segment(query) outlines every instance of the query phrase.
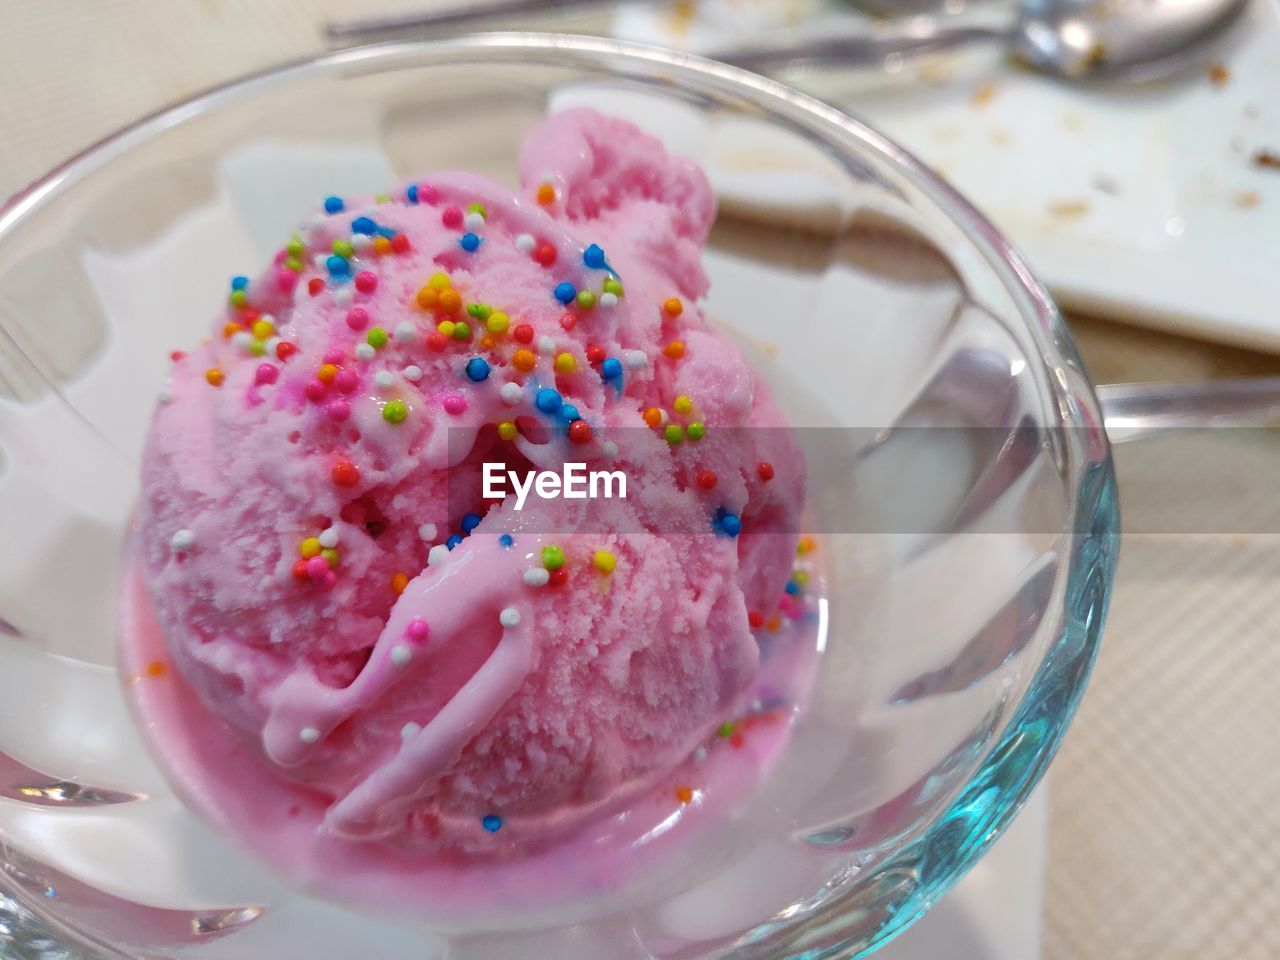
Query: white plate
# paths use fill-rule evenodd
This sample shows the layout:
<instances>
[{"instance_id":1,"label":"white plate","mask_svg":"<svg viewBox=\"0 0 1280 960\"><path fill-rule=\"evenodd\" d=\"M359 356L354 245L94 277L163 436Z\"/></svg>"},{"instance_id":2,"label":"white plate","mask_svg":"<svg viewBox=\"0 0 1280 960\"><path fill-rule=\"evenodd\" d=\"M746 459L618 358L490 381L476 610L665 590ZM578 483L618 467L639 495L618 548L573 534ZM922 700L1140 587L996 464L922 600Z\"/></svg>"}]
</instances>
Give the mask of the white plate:
<instances>
[{"instance_id":1,"label":"white plate","mask_svg":"<svg viewBox=\"0 0 1280 960\"><path fill-rule=\"evenodd\" d=\"M1258 150L1280 151L1280 5L1257 0L1233 36L1198 69L1168 85L1143 89L1073 87L1006 66L994 49L975 49L896 66L895 70L794 75L783 78L869 122L945 175L1012 239L1064 306L1151 326L1269 350L1280 348L1280 171L1252 163ZM815 12L805 0L784 0L769 16L767 0L704 0L688 19L645 3L622 8L613 29L621 37L698 50L767 32L774 37L791 29L783 21ZM721 194L792 207L824 219L841 199L808 157L744 136L736 151L704 158ZM848 9L815 11L822 30L864 30L866 21ZM1220 61L1230 76L1221 85L1211 82L1208 67ZM987 19L1000 15L988 7L980 12Z\"/></svg>"}]
</instances>

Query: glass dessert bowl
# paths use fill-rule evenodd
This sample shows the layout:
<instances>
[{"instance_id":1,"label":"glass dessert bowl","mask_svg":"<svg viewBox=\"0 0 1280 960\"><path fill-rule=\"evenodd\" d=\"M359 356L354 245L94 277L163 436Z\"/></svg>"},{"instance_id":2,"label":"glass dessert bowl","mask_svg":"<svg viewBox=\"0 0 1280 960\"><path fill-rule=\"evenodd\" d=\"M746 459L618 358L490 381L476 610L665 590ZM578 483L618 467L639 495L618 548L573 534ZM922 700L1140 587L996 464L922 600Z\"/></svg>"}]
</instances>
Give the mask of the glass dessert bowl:
<instances>
[{"instance_id":1,"label":"glass dessert bowl","mask_svg":"<svg viewBox=\"0 0 1280 960\"><path fill-rule=\"evenodd\" d=\"M1000 237L944 184L887 141L846 117L773 82L678 54L583 38L497 35L433 44L399 44L347 51L243 80L144 121L89 151L7 204L0 222L0 525L8 535L0 586L0 887L69 940L128 957L343 956L355 951L464 959L522 955L635 958L850 956L875 948L929 908L991 844L1041 777L1081 694L1102 625L1114 560L1116 512L1109 456L1090 385L1052 303ZM790 421L808 465L807 525L815 537L800 568L828 586L814 602L818 676L767 776L695 841L673 846L617 888L528 911L502 895L477 910L430 916L307 895L197 817L153 765L125 705L125 686L173 681L140 663L118 672L119 609L143 437L174 348L196 342L226 294L226 278L267 259L326 194L372 194L430 170L469 169L512 183L519 142L547 113L582 104L626 118L707 167L720 207L703 259L712 287L702 309L747 353Z\"/></svg>"}]
</instances>

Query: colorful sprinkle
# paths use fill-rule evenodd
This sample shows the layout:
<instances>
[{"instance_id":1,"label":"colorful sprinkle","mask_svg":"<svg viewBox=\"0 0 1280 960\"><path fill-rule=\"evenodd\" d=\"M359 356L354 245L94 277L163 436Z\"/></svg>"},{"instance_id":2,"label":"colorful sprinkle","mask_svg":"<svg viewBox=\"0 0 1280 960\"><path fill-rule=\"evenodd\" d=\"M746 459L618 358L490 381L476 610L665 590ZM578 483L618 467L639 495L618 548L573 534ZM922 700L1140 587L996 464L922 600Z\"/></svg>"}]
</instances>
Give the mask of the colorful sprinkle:
<instances>
[{"instance_id":1,"label":"colorful sprinkle","mask_svg":"<svg viewBox=\"0 0 1280 960\"><path fill-rule=\"evenodd\" d=\"M753 629L759 629L763 627L765 623L765 618L763 613L759 611L749 611L748 616L749 626Z\"/></svg>"},{"instance_id":2,"label":"colorful sprinkle","mask_svg":"<svg viewBox=\"0 0 1280 960\"><path fill-rule=\"evenodd\" d=\"M325 212L329 214L335 214L341 212L345 209L345 204L342 198L335 196L329 196L324 199L323 205Z\"/></svg>"},{"instance_id":3,"label":"colorful sprinkle","mask_svg":"<svg viewBox=\"0 0 1280 960\"><path fill-rule=\"evenodd\" d=\"M397 596L401 594L407 586L410 579L406 573L402 572L395 572L390 579L390 587Z\"/></svg>"},{"instance_id":4,"label":"colorful sprinkle","mask_svg":"<svg viewBox=\"0 0 1280 960\"><path fill-rule=\"evenodd\" d=\"M668 444L674 446L680 444L685 438L685 432L684 428L677 424L668 424L664 431L664 437Z\"/></svg>"},{"instance_id":5,"label":"colorful sprinkle","mask_svg":"<svg viewBox=\"0 0 1280 960\"><path fill-rule=\"evenodd\" d=\"M732 736L735 731L735 724L731 721L726 721L717 728L716 735L722 739L726 739Z\"/></svg>"},{"instance_id":6,"label":"colorful sprinkle","mask_svg":"<svg viewBox=\"0 0 1280 960\"><path fill-rule=\"evenodd\" d=\"M355 277L355 286L358 291L364 294L371 294L377 289L378 281L377 275L370 271L362 271Z\"/></svg>"},{"instance_id":7,"label":"colorful sprinkle","mask_svg":"<svg viewBox=\"0 0 1280 960\"><path fill-rule=\"evenodd\" d=\"M337 254L334 254L326 258L325 262L326 268L332 277L339 278L344 278L350 275L350 264L347 259Z\"/></svg>"},{"instance_id":8,"label":"colorful sprinkle","mask_svg":"<svg viewBox=\"0 0 1280 960\"><path fill-rule=\"evenodd\" d=\"M687 786L680 786L675 789L675 796L679 803L683 805L687 805L691 803L693 799L693 792L691 788Z\"/></svg>"},{"instance_id":9,"label":"colorful sprinkle","mask_svg":"<svg viewBox=\"0 0 1280 960\"><path fill-rule=\"evenodd\" d=\"M441 216L442 222L445 227L451 229L455 229L459 228L463 225L464 215L462 210L455 206L451 206L444 209Z\"/></svg>"},{"instance_id":10,"label":"colorful sprinkle","mask_svg":"<svg viewBox=\"0 0 1280 960\"><path fill-rule=\"evenodd\" d=\"M323 548L318 537L308 537L301 541L298 548L300 556L305 559L310 559L319 556Z\"/></svg>"},{"instance_id":11,"label":"colorful sprinkle","mask_svg":"<svg viewBox=\"0 0 1280 960\"><path fill-rule=\"evenodd\" d=\"M462 530L467 534L473 532L480 523L482 518L479 514L473 513L468 513L461 518L460 525Z\"/></svg>"},{"instance_id":12,"label":"colorful sprinkle","mask_svg":"<svg viewBox=\"0 0 1280 960\"><path fill-rule=\"evenodd\" d=\"M531 350L521 348L517 350L512 357L512 364L519 370L525 372L533 371L537 363L536 356Z\"/></svg>"},{"instance_id":13,"label":"colorful sprinkle","mask_svg":"<svg viewBox=\"0 0 1280 960\"><path fill-rule=\"evenodd\" d=\"M450 288L440 292L439 297L439 307L443 312L451 314L459 311L462 306L462 300L461 296L457 291Z\"/></svg>"},{"instance_id":14,"label":"colorful sprinkle","mask_svg":"<svg viewBox=\"0 0 1280 960\"><path fill-rule=\"evenodd\" d=\"M463 542L463 537L457 534L453 534L448 537L445 542L445 546L448 551L452 551Z\"/></svg>"},{"instance_id":15,"label":"colorful sprinkle","mask_svg":"<svg viewBox=\"0 0 1280 960\"><path fill-rule=\"evenodd\" d=\"M408 407L403 401L397 400L390 400L382 407L382 417L387 423L398 424L404 422L408 415Z\"/></svg>"},{"instance_id":16,"label":"colorful sprinkle","mask_svg":"<svg viewBox=\"0 0 1280 960\"><path fill-rule=\"evenodd\" d=\"M518 384L514 382L509 382L504 384L501 390L501 399L508 405L514 405L520 402L523 397L523 388Z\"/></svg>"},{"instance_id":17,"label":"colorful sprinkle","mask_svg":"<svg viewBox=\"0 0 1280 960\"><path fill-rule=\"evenodd\" d=\"M603 574L608 575L614 572L616 565L616 558L614 554L608 551L600 550L595 552L593 558L593 562L596 569Z\"/></svg>"},{"instance_id":18,"label":"colorful sprinkle","mask_svg":"<svg viewBox=\"0 0 1280 960\"><path fill-rule=\"evenodd\" d=\"M538 186L535 194L537 202L542 205L548 205L554 203L556 199L556 193L554 188L550 183L544 182Z\"/></svg>"},{"instance_id":19,"label":"colorful sprinkle","mask_svg":"<svg viewBox=\"0 0 1280 960\"><path fill-rule=\"evenodd\" d=\"M468 378L474 382L482 382L489 377L491 369L488 361L481 357L473 357L466 363L465 372Z\"/></svg>"},{"instance_id":20,"label":"colorful sprinkle","mask_svg":"<svg viewBox=\"0 0 1280 960\"><path fill-rule=\"evenodd\" d=\"M597 299L595 294L589 290L582 290L577 295L577 303L580 308L584 310L590 310L596 305Z\"/></svg>"},{"instance_id":21,"label":"colorful sprinkle","mask_svg":"<svg viewBox=\"0 0 1280 960\"><path fill-rule=\"evenodd\" d=\"M370 329L366 337L367 344L375 349L380 349L386 345L389 339L387 331L379 327L375 327Z\"/></svg>"},{"instance_id":22,"label":"colorful sprinkle","mask_svg":"<svg viewBox=\"0 0 1280 960\"><path fill-rule=\"evenodd\" d=\"M423 643L428 639L429 633L429 625L423 618L413 618L406 627L406 636L411 640L417 643Z\"/></svg>"},{"instance_id":23,"label":"colorful sprinkle","mask_svg":"<svg viewBox=\"0 0 1280 960\"><path fill-rule=\"evenodd\" d=\"M497 432L500 438L505 441L511 441L515 439L518 433L517 428L515 423L511 421L503 421L498 424Z\"/></svg>"},{"instance_id":24,"label":"colorful sprinkle","mask_svg":"<svg viewBox=\"0 0 1280 960\"><path fill-rule=\"evenodd\" d=\"M498 815L491 814L484 817L481 822L483 829L491 833L496 833L502 828L502 820Z\"/></svg>"},{"instance_id":25,"label":"colorful sprinkle","mask_svg":"<svg viewBox=\"0 0 1280 960\"><path fill-rule=\"evenodd\" d=\"M459 240L459 244L464 251L473 252L479 248L481 241L479 236L471 232L466 232Z\"/></svg>"},{"instance_id":26,"label":"colorful sprinkle","mask_svg":"<svg viewBox=\"0 0 1280 960\"><path fill-rule=\"evenodd\" d=\"M671 359L676 360L681 359L685 353L685 344L681 341L670 341L663 349L664 355Z\"/></svg>"},{"instance_id":27,"label":"colorful sprinkle","mask_svg":"<svg viewBox=\"0 0 1280 960\"><path fill-rule=\"evenodd\" d=\"M170 541L170 545L173 551L177 553L184 553L188 552L194 548L196 541L196 536L192 530L183 528L177 531L173 534Z\"/></svg>"},{"instance_id":28,"label":"colorful sprinkle","mask_svg":"<svg viewBox=\"0 0 1280 960\"><path fill-rule=\"evenodd\" d=\"M366 328L370 320L370 316L367 310L362 307L357 306L349 310L346 316L346 323L351 330L358 332Z\"/></svg>"},{"instance_id":29,"label":"colorful sprinkle","mask_svg":"<svg viewBox=\"0 0 1280 960\"><path fill-rule=\"evenodd\" d=\"M706 428L702 422L694 422L689 424L686 432L689 439L696 442L700 440L705 436Z\"/></svg>"},{"instance_id":30,"label":"colorful sprinkle","mask_svg":"<svg viewBox=\"0 0 1280 960\"><path fill-rule=\"evenodd\" d=\"M566 375L574 373L577 368L576 358L570 353L566 352L562 352L555 356L554 365L557 373Z\"/></svg>"},{"instance_id":31,"label":"colorful sprinkle","mask_svg":"<svg viewBox=\"0 0 1280 960\"><path fill-rule=\"evenodd\" d=\"M687 414L691 412L693 408L692 400L686 396L677 396L673 405L675 412L682 414Z\"/></svg>"},{"instance_id":32,"label":"colorful sprinkle","mask_svg":"<svg viewBox=\"0 0 1280 960\"><path fill-rule=\"evenodd\" d=\"M450 394L445 397L442 404L444 410L451 415L459 415L463 413L467 410L468 404L465 398L460 395L454 394Z\"/></svg>"},{"instance_id":33,"label":"colorful sprinkle","mask_svg":"<svg viewBox=\"0 0 1280 960\"><path fill-rule=\"evenodd\" d=\"M411 662L412 656L412 651L406 644L397 644L391 648L390 657L391 661L397 668L402 668L406 666Z\"/></svg>"},{"instance_id":34,"label":"colorful sprinkle","mask_svg":"<svg viewBox=\"0 0 1280 960\"><path fill-rule=\"evenodd\" d=\"M566 558L563 549L555 544L542 548L540 555L543 565L548 570L555 570L563 567Z\"/></svg>"},{"instance_id":35,"label":"colorful sprinkle","mask_svg":"<svg viewBox=\"0 0 1280 960\"><path fill-rule=\"evenodd\" d=\"M517 250L522 253L527 254L532 252L536 245L535 238L531 235L526 233L517 235L514 240L514 244Z\"/></svg>"},{"instance_id":36,"label":"colorful sprinkle","mask_svg":"<svg viewBox=\"0 0 1280 960\"><path fill-rule=\"evenodd\" d=\"M600 371L603 379L608 380L613 380L619 378L622 374L623 370L621 362L616 358L605 358L601 363Z\"/></svg>"},{"instance_id":37,"label":"colorful sprinkle","mask_svg":"<svg viewBox=\"0 0 1280 960\"><path fill-rule=\"evenodd\" d=\"M704 469L697 474L696 481L699 487L705 490L713 489L717 485L718 477L714 471L708 469Z\"/></svg>"},{"instance_id":38,"label":"colorful sprinkle","mask_svg":"<svg viewBox=\"0 0 1280 960\"><path fill-rule=\"evenodd\" d=\"M518 610L514 607L506 607L500 611L499 618L499 622L503 627L508 629L513 628L520 623L520 615Z\"/></svg>"},{"instance_id":39,"label":"colorful sprinkle","mask_svg":"<svg viewBox=\"0 0 1280 960\"><path fill-rule=\"evenodd\" d=\"M558 255L556 248L550 243L544 242L537 245L533 253L533 259L538 263L545 268L549 268L556 262Z\"/></svg>"},{"instance_id":40,"label":"colorful sprinkle","mask_svg":"<svg viewBox=\"0 0 1280 960\"><path fill-rule=\"evenodd\" d=\"M313 727L304 727L299 732L299 739L306 744L313 744L319 741L320 737L320 731ZM336 210L330 212L337 212Z\"/></svg>"},{"instance_id":41,"label":"colorful sprinkle","mask_svg":"<svg viewBox=\"0 0 1280 960\"><path fill-rule=\"evenodd\" d=\"M665 301L662 306L663 312L670 317L677 317L681 315L683 311L683 306L682 301L678 298L672 297Z\"/></svg>"},{"instance_id":42,"label":"colorful sprinkle","mask_svg":"<svg viewBox=\"0 0 1280 960\"><path fill-rule=\"evenodd\" d=\"M593 243L586 248L583 254L583 261L586 266L591 269L603 269L606 265L606 258L603 249L598 245Z\"/></svg>"},{"instance_id":43,"label":"colorful sprinkle","mask_svg":"<svg viewBox=\"0 0 1280 960\"><path fill-rule=\"evenodd\" d=\"M573 284L568 281L562 281L554 288L554 295L560 303L567 305L575 299L577 292Z\"/></svg>"},{"instance_id":44,"label":"colorful sprinkle","mask_svg":"<svg viewBox=\"0 0 1280 960\"><path fill-rule=\"evenodd\" d=\"M522 577L524 583L528 586L537 588L547 585L550 577L549 572L544 568L540 567L536 567L525 570Z\"/></svg>"},{"instance_id":45,"label":"colorful sprinkle","mask_svg":"<svg viewBox=\"0 0 1280 960\"><path fill-rule=\"evenodd\" d=\"M486 327L489 332L495 335L502 335L508 330L509 324L509 318L507 314L500 312L491 312L485 320Z\"/></svg>"},{"instance_id":46,"label":"colorful sprinkle","mask_svg":"<svg viewBox=\"0 0 1280 960\"><path fill-rule=\"evenodd\" d=\"M354 234L365 235L373 235L377 229L377 223L367 216L362 216L353 220L351 224L351 230Z\"/></svg>"},{"instance_id":47,"label":"colorful sprinkle","mask_svg":"<svg viewBox=\"0 0 1280 960\"><path fill-rule=\"evenodd\" d=\"M499 545L505 549L509 549L514 543L514 538L509 534L502 534L499 538Z\"/></svg>"},{"instance_id":48,"label":"colorful sprinkle","mask_svg":"<svg viewBox=\"0 0 1280 960\"><path fill-rule=\"evenodd\" d=\"M568 436L571 442L580 445L588 444L592 438L592 430L586 421L579 419L574 421L569 425L568 432Z\"/></svg>"},{"instance_id":49,"label":"colorful sprinkle","mask_svg":"<svg viewBox=\"0 0 1280 960\"><path fill-rule=\"evenodd\" d=\"M552 414L556 413L563 404L563 400L559 392L552 388L542 388L537 392L535 403L538 409L545 413Z\"/></svg>"},{"instance_id":50,"label":"colorful sprinkle","mask_svg":"<svg viewBox=\"0 0 1280 960\"><path fill-rule=\"evenodd\" d=\"M216 387L220 387L225 380L225 375L222 370L215 368L211 368L206 371L205 376L206 381L212 386Z\"/></svg>"},{"instance_id":51,"label":"colorful sprinkle","mask_svg":"<svg viewBox=\"0 0 1280 960\"><path fill-rule=\"evenodd\" d=\"M759 477L762 482L768 482L772 480L775 474L772 464L762 461L757 466L757 472Z\"/></svg>"},{"instance_id":52,"label":"colorful sprinkle","mask_svg":"<svg viewBox=\"0 0 1280 960\"><path fill-rule=\"evenodd\" d=\"M602 288L604 292L619 297L623 296L623 289L622 284L615 278L611 277L604 280L602 284Z\"/></svg>"},{"instance_id":53,"label":"colorful sprinkle","mask_svg":"<svg viewBox=\"0 0 1280 960\"><path fill-rule=\"evenodd\" d=\"M331 467L331 480L337 486L350 489L358 484L360 477L359 468L353 463L346 460L340 460Z\"/></svg>"},{"instance_id":54,"label":"colorful sprinkle","mask_svg":"<svg viewBox=\"0 0 1280 960\"><path fill-rule=\"evenodd\" d=\"M514 338L519 342L525 344L531 343L535 333L532 325L528 323L520 323L514 328L513 333Z\"/></svg>"},{"instance_id":55,"label":"colorful sprinkle","mask_svg":"<svg viewBox=\"0 0 1280 960\"><path fill-rule=\"evenodd\" d=\"M259 364L255 372L255 383L261 385L273 384L277 381L279 374L279 368L269 363Z\"/></svg>"}]
</instances>

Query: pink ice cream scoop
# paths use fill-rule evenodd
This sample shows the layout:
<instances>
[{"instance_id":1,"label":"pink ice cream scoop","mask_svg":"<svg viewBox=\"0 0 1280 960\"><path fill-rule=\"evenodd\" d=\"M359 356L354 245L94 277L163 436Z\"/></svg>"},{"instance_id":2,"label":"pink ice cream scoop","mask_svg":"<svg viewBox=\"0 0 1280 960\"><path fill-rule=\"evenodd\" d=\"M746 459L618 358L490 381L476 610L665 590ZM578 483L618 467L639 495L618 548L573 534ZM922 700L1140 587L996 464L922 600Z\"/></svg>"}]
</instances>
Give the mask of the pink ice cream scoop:
<instances>
[{"instance_id":1,"label":"pink ice cream scoop","mask_svg":"<svg viewBox=\"0 0 1280 960\"><path fill-rule=\"evenodd\" d=\"M202 705L235 732L236 751L320 809L315 828L331 842L391 844L402 854L465 856L517 851L618 811L681 762L725 719L758 670L757 630L779 606L795 552L804 485L802 461L767 390L733 344L707 326L696 305L708 285L698 259L716 209L704 174L625 122L578 109L553 116L528 137L517 192L472 173L441 172L377 201L328 198L323 216L294 237L264 274L233 280L229 305L206 343L177 360L146 444L139 540L143 574L169 656ZM535 471L562 472L566 462L611 475L614 495L583 499L515 495L512 486ZM505 497L485 497L486 464L505 478Z\"/></svg>"}]
</instances>

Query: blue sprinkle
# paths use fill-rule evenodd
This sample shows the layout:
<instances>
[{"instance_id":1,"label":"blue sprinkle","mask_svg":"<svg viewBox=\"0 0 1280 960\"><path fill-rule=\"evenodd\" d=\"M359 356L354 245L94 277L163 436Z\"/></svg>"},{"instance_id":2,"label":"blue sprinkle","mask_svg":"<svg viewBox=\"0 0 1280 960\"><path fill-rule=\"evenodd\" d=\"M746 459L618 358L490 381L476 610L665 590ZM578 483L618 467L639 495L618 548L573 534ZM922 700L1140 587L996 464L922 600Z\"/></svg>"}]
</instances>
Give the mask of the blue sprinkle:
<instances>
[{"instance_id":1,"label":"blue sprinkle","mask_svg":"<svg viewBox=\"0 0 1280 960\"><path fill-rule=\"evenodd\" d=\"M559 409L559 417L561 421L567 425L582 418L576 406L570 404L566 404Z\"/></svg>"},{"instance_id":2,"label":"blue sprinkle","mask_svg":"<svg viewBox=\"0 0 1280 960\"><path fill-rule=\"evenodd\" d=\"M490 374L490 365L483 357L473 357L468 362L465 369L467 377L474 382L481 382L487 379Z\"/></svg>"},{"instance_id":3,"label":"blue sprinkle","mask_svg":"<svg viewBox=\"0 0 1280 960\"><path fill-rule=\"evenodd\" d=\"M558 391L552 388L542 388L537 392L535 402L538 409L549 414L553 414L557 412L563 404L562 398Z\"/></svg>"},{"instance_id":4,"label":"blue sprinkle","mask_svg":"<svg viewBox=\"0 0 1280 960\"><path fill-rule=\"evenodd\" d=\"M392 239L396 236L396 232L393 228L385 227L378 227L376 231L377 234L388 239Z\"/></svg>"},{"instance_id":5,"label":"blue sprinkle","mask_svg":"<svg viewBox=\"0 0 1280 960\"><path fill-rule=\"evenodd\" d=\"M481 515L474 513L468 513L461 518L460 525L465 535L470 533L481 523Z\"/></svg>"},{"instance_id":6,"label":"blue sprinkle","mask_svg":"<svg viewBox=\"0 0 1280 960\"><path fill-rule=\"evenodd\" d=\"M584 263L588 268L595 269L600 269L606 266L605 254L602 248L598 245L593 243L584 250L583 259Z\"/></svg>"},{"instance_id":7,"label":"blue sprinkle","mask_svg":"<svg viewBox=\"0 0 1280 960\"><path fill-rule=\"evenodd\" d=\"M514 538L508 534L504 534L499 537L499 544L504 548L510 548L514 543Z\"/></svg>"},{"instance_id":8,"label":"blue sprinkle","mask_svg":"<svg viewBox=\"0 0 1280 960\"><path fill-rule=\"evenodd\" d=\"M731 538L736 537L741 531L742 526L740 518L736 515L726 512L718 521L719 530Z\"/></svg>"},{"instance_id":9,"label":"blue sprinkle","mask_svg":"<svg viewBox=\"0 0 1280 960\"><path fill-rule=\"evenodd\" d=\"M604 380L611 380L620 377L622 373L622 365L620 360L610 357L602 361L601 366L601 374Z\"/></svg>"},{"instance_id":10,"label":"blue sprinkle","mask_svg":"<svg viewBox=\"0 0 1280 960\"><path fill-rule=\"evenodd\" d=\"M330 214L335 214L341 212L345 209L345 204L341 197L335 196L329 196L324 201L323 205L326 212Z\"/></svg>"},{"instance_id":11,"label":"blue sprinkle","mask_svg":"<svg viewBox=\"0 0 1280 960\"><path fill-rule=\"evenodd\" d=\"M328 257L326 261L326 266L330 274L335 277L344 277L350 274L350 264L344 257L334 254Z\"/></svg>"},{"instance_id":12,"label":"blue sprinkle","mask_svg":"<svg viewBox=\"0 0 1280 960\"><path fill-rule=\"evenodd\" d=\"M449 551L451 551L457 546L463 542L463 537L459 535L455 534L449 537L446 541L446 546Z\"/></svg>"},{"instance_id":13,"label":"blue sprinkle","mask_svg":"<svg viewBox=\"0 0 1280 960\"><path fill-rule=\"evenodd\" d=\"M364 235L371 235L375 233L377 229L377 224L370 218L365 216L361 216L352 221L351 228L353 233Z\"/></svg>"},{"instance_id":14,"label":"blue sprinkle","mask_svg":"<svg viewBox=\"0 0 1280 960\"><path fill-rule=\"evenodd\" d=\"M794 581L789 581L785 587L785 591L788 595L797 596L801 591L799 584Z\"/></svg>"},{"instance_id":15,"label":"blue sprinkle","mask_svg":"<svg viewBox=\"0 0 1280 960\"><path fill-rule=\"evenodd\" d=\"M566 281L558 284L554 290L554 294L557 300L563 304L567 305L575 299L577 292L572 283Z\"/></svg>"},{"instance_id":16,"label":"blue sprinkle","mask_svg":"<svg viewBox=\"0 0 1280 960\"><path fill-rule=\"evenodd\" d=\"M482 827L487 831L491 833L496 833L502 828L502 819L496 815L491 814L484 817L481 822Z\"/></svg>"},{"instance_id":17,"label":"blue sprinkle","mask_svg":"<svg viewBox=\"0 0 1280 960\"><path fill-rule=\"evenodd\" d=\"M406 198L410 204L415 204L419 203L419 189L417 185L413 184L406 189Z\"/></svg>"},{"instance_id":18,"label":"blue sprinkle","mask_svg":"<svg viewBox=\"0 0 1280 960\"><path fill-rule=\"evenodd\" d=\"M246 276L239 275L232 278L231 283L231 289L237 291L246 289L249 283L249 278Z\"/></svg>"},{"instance_id":19,"label":"blue sprinkle","mask_svg":"<svg viewBox=\"0 0 1280 960\"><path fill-rule=\"evenodd\" d=\"M460 238L459 243L463 250L470 252L476 251L480 245L481 241L475 233L467 232Z\"/></svg>"}]
</instances>

